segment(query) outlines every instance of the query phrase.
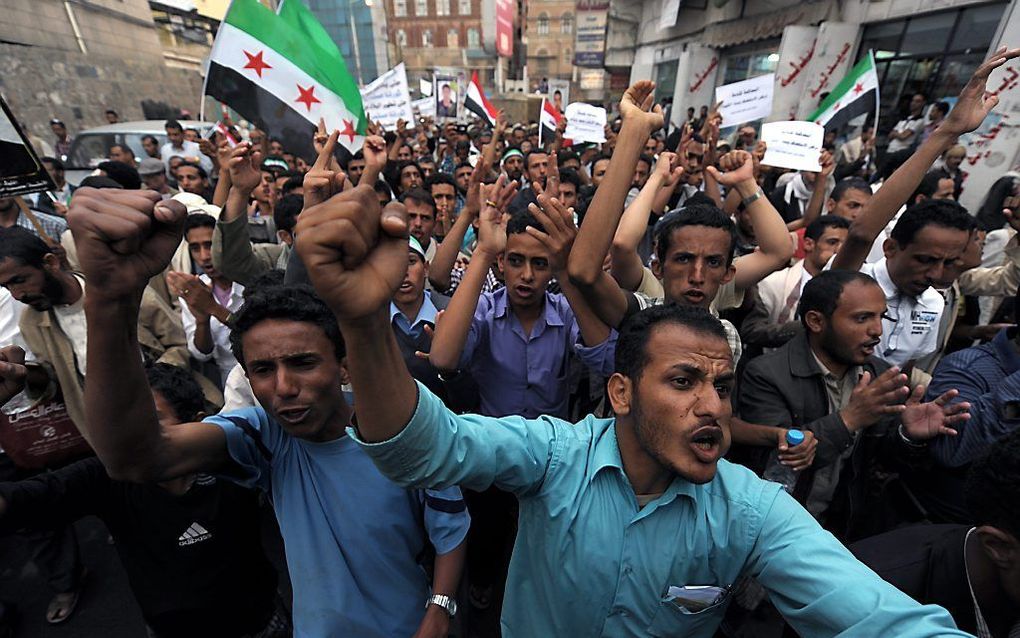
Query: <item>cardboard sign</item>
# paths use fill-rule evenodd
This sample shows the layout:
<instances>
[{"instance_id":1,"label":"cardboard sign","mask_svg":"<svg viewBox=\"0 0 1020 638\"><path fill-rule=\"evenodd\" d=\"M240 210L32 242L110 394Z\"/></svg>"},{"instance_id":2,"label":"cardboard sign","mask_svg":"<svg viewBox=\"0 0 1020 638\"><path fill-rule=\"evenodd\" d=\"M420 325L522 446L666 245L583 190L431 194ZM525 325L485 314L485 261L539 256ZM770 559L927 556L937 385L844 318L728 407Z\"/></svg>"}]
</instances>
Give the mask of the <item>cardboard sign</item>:
<instances>
[{"instance_id":1,"label":"cardboard sign","mask_svg":"<svg viewBox=\"0 0 1020 638\"><path fill-rule=\"evenodd\" d=\"M3 98L0 96L0 152L0 197L9 197L39 192L56 190L56 186L39 160L28 139L24 134Z\"/></svg>"},{"instance_id":2,"label":"cardboard sign","mask_svg":"<svg viewBox=\"0 0 1020 638\"><path fill-rule=\"evenodd\" d=\"M567 123L564 137L572 139L574 143L585 142L601 143L605 142L605 128L607 120L607 114L605 108L593 106L582 102L568 104L565 113Z\"/></svg>"},{"instance_id":3,"label":"cardboard sign","mask_svg":"<svg viewBox=\"0 0 1020 638\"><path fill-rule=\"evenodd\" d=\"M816 123L803 121L783 121L763 124L761 130L761 139L768 146L761 163L769 166L816 172L821 170L819 159L823 143L824 127Z\"/></svg>"},{"instance_id":4,"label":"cardboard sign","mask_svg":"<svg viewBox=\"0 0 1020 638\"><path fill-rule=\"evenodd\" d=\"M772 109L775 74L768 74L742 81L715 88L715 100L722 103L720 110L723 119L722 127L727 128L767 117Z\"/></svg>"},{"instance_id":5,"label":"cardboard sign","mask_svg":"<svg viewBox=\"0 0 1020 638\"><path fill-rule=\"evenodd\" d=\"M361 90L365 113L373 120L381 123L386 130L396 130L398 120L402 119L410 124L414 119L404 63L399 64L385 73Z\"/></svg>"}]
</instances>

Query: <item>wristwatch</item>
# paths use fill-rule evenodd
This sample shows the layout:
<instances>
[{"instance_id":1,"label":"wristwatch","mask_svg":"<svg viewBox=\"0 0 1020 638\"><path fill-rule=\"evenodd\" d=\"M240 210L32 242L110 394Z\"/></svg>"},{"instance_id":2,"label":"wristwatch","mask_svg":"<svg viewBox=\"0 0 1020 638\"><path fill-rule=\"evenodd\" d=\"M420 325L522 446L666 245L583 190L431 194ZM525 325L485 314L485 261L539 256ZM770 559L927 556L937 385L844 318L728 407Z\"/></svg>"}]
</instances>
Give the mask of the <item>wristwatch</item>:
<instances>
[{"instance_id":1,"label":"wristwatch","mask_svg":"<svg viewBox=\"0 0 1020 638\"><path fill-rule=\"evenodd\" d=\"M439 606L445 610L451 618L454 617L457 611L457 603L453 597L441 594L433 594L427 601L425 605L426 609L433 604Z\"/></svg>"}]
</instances>

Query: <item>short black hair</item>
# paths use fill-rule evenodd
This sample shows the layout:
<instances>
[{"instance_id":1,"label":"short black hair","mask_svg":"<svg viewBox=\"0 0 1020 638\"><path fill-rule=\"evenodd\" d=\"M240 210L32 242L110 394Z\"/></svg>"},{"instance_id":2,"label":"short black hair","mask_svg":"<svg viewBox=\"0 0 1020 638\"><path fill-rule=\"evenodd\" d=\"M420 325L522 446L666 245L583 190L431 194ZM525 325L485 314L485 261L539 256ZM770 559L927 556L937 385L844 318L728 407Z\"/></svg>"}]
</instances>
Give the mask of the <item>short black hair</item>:
<instances>
[{"instance_id":1,"label":"short black hair","mask_svg":"<svg viewBox=\"0 0 1020 638\"><path fill-rule=\"evenodd\" d=\"M849 229L850 225L850 221L843 217L836 215L822 215L806 227L804 235L805 239L809 239L817 241L826 230L830 228Z\"/></svg>"},{"instance_id":2,"label":"short black hair","mask_svg":"<svg viewBox=\"0 0 1020 638\"><path fill-rule=\"evenodd\" d=\"M345 346L335 317L327 305L317 296L312 288L306 284L269 286L259 290L246 297L244 305L236 314L230 336L231 351L238 362L247 371L244 355L243 336L261 321L273 319L309 323L319 327L334 346L334 355L339 362L345 355Z\"/></svg>"},{"instance_id":3,"label":"short black hair","mask_svg":"<svg viewBox=\"0 0 1020 638\"><path fill-rule=\"evenodd\" d=\"M143 143L144 141L149 140L154 143L158 145L159 145L159 140L153 135L144 135L141 139Z\"/></svg>"},{"instance_id":4,"label":"short black hair","mask_svg":"<svg viewBox=\"0 0 1020 638\"><path fill-rule=\"evenodd\" d=\"M301 213L304 203L303 197L295 194L289 194L282 197L275 207L273 213L273 220L277 230L287 231L292 233L296 224L297 216Z\"/></svg>"},{"instance_id":5,"label":"short black hair","mask_svg":"<svg viewBox=\"0 0 1020 638\"><path fill-rule=\"evenodd\" d=\"M647 164L649 168L650 172L653 166L654 166L655 160L650 156L642 153L638 159L639 162L643 162Z\"/></svg>"},{"instance_id":6,"label":"short black hair","mask_svg":"<svg viewBox=\"0 0 1020 638\"><path fill-rule=\"evenodd\" d=\"M411 188L403 193L400 197L399 201L406 204L409 201L430 207L434 212L436 207L434 199L429 192L421 188Z\"/></svg>"},{"instance_id":7,"label":"short black hair","mask_svg":"<svg viewBox=\"0 0 1020 638\"><path fill-rule=\"evenodd\" d=\"M937 190L939 181L944 178L939 172L932 170L925 174L915 190L909 197L908 204L913 204L916 200L918 196L922 195L927 199L932 197Z\"/></svg>"},{"instance_id":8,"label":"short black hair","mask_svg":"<svg viewBox=\"0 0 1020 638\"><path fill-rule=\"evenodd\" d=\"M568 149L564 149L559 151L557 155L557 165L561 166L565 163L571 160L580 160L579 155L573 151Z\"/></svg>"},{"instance_id":9,"label":"short black hair","mask_svg":"<svg viewBox=\"0 0 1020 638\"><path fill-rule=\"evenodd\" d=\"M165 122L164 129L174 129L181 130L183 133L183 128L179 121L175 119L169 119Z\"/></svg>"},{"instance_id":10,"label":"short black hair","mask_svg":"<svg viewBox=\"0 0 1020 638\"><path fill-rule=\"evenodd\" d=\"M190 161L185 161L178 166L178 170L184 167L190 167L196 169L199 176L203 179L208 179L208 173L201 165L196 162Z\"/></svg>"},{"instance_id":11,"label":"short black hair","mask_svg":"<svg viewBox=\"0 0 1020 638\"><path fill-rule=\"evenodd\" d=\"M1016 538L1020 538L1020 500L1016 496L1020 487L1020 430L1014 430L988 447L986 453L975 461L969 469L965 485L964 498L967 508L975 525L989 525L1010 533Z\"/></svg>"},{"instance_id":12,"label":"short black hair","mask_svg":"<svg viewBox=\"0 0 1020 638\"><path fill-rule=\"evenodd\" d=\"M903 248L911 244L922 229L929 225L935 225L947 228L960 230L970 233L976 228L976 221L963 206L952 200L926 200L907 208L891 231L890 236Z\"/></svg>"},{"instance_id":13,"label":"short black hair","mask_svg":"<svg viewBox=\"0 0 1020 638\"><path fill-rule=\"evenodd\" d=\"M141 188L142 182L139 174L137 170L124 162L108 160L98 164L97 168L106 173L109 178L114 180L125 189L132 190L137 190Z\"/></svg>"},{"instance_id":14,"label":"short black hair","mask_svg":"<svg viewBox=\"0 0 1020 638\"><path fill-rule=\"evenodd\" d=\"M193 229L205 227L215 229L217 221L213 216L205 213L194 213L187 215L185 220L184 231L184 237L186 238L188 232Z\"/></svg>"},{"instance_id":15,"label":"short black hair","mask_svg":"<svg viewBox=\"0 0 1020 638\"><path fill-rule=\"evenodd\" d=\"M950 110L950 106L948 102L944 101L937 101L933 103L932 107L937 109L944 115L948 114Z\"/></svg>"},{"instance_id":16,"label":"short black hair","mask_svg":"<svg viewBox=\"0 0 1020 638\"><path fill-rule=\"evenodd\" d=\"M835 270L826 270L811 278L804 287L798 305L797 313L800 317L802 324L807 329L805 315L811 311L817 311L827 318L831 318L837 307L839 299L844 289L848 284L856 282L868 285L878 286L877 282L868 275L857 271Z\"/></svg>"},{"instance_id":17,"label":"short black hair","mask_svg":"<svg viewBox=\"0 0 1020 638\"><path fill-rule=\"evenodd\" d=\"M639 379L650 358L647 345L654 328L661 324L670 324L679 325L694 332L723 340L728 343L726 331L720 320L704 308L668 303L645 309L627 318L621 326L615 352L614 371L634 380Z\"/></svg>"},{"instance_id":18,"label":"short black hair","mask_svg":"<svg viewBox=\"0 0 1020 638\"><path fill-rule=\"evenodd\" d=\"M40 158L40 162L51 165L53 169L62 172L65 170L65 165L60 159L48 156L43 156L45 157Z\"/></svg>"},{"instance_id":19,"label":"short black hair","mask_svg":"<svg viewBox=\"0 0 1020 638\"><path fill-rule=\"evenodd\" d=\"M265 289L272 286L284 285L285 280L285 271L281 269L275 268L263 272L253 278L245 288L241 296L245 299L256 291Z\"/></svg>"},{"instance_id":20,"label":"short black hair","mask_svg":"<svg viewBox=\"0 0 1020 638\"><path fill-rule=\"evenodd\" d=\"M690 226L702 226L721 229L730 235L730 245L727 255L727 267L732 264L737 242L736 226L733 220L715 205L696 203L670 212L657 223L655 230L655 239L657 243L657 253L660 263L664 263L671 246L672 238L674 231Z\"/></svg>"},{"instance_id":21,"label":"short black hair","mask_svg":"<svg viewBox=\"0 0 1020 638\"><path fill-rule=\"evenodd\" d=\"M578 173L575 169L565 168L559 171L559 177L560 183L570 183L574 185L576 190L580 190L581 186L581 181Z\"/></svg>"},{"instance_id":22,"label":"short black hair","mask_svg":"<svg viewBox=\"0 0 1020 638\"><path fill-rule=\"evenodd\" d=\"M373 190L378 194L386 195L388 201L392 201L392 192L388 184L382 179L378 179L373 186Z\"/></svg>"},{"instance_id":23,"label":"short black hair","mask_svg":"<svg viewBox=\"0 0 1020 638\"><path fill-rule=\"evenodd\" d=\"M546 232L543 226L527 209L514 213L507 222L506 229L506 233L508 236L512 234L521 234L526 233L526 228L530 226L542 232Z\"/></svg>"},{"instance_id":24,"label":"short black hair","mask_svg":"<svg viewBox=\"0 0 1020 638\"><path fill-rule=\"evenodd\" d=\"M105 110L104 114L109 114L118 115L118 113L114 110L111 108L109 108Z\"/></svg>"},{"instance_id":25,"label":"short black hair","mask_svg":"<svg viewBox=\"0 0 1020 638\"><path fill-rule=\"evenodd\" d=\"M470 164L471 163L464 161L466 162L461 162L457 164L454 170L454 172L462 168L468 168L472 170L475 168Z\"/></svg>"},{"instance_id":26,"label":"short black hair","mask_svg":"<svg viewBox=\"0 0 1020 638\"><path fill-rule=\"evenodd\" d=\"M841 201L848 191L855 190L871 193L871 188L867 181L858 177L849 177L837 182L833 190L830 195L830 198L837 202Z\"/></svg>"},{"instance_id":27,"label":"short black hair","mask_svg":"<svg viewBox=\"0 0 1020 638\"><path fill-rule=\"evenodd\" d=\"M22 265L40 269L44 267L44 257L54 251L38 235L19 226L0 229L0 262L9 258Z\"/></svg>"},{"instance_id":28,"label":"short black hair","mask_svg":"<svg viewBox=\"0 0 1020 638\"><path fill-rule=\"evenodd\" d=\"M458 189L454 178L450 174L442 172L436 172L426 179L425 184L431 194L432 185L441 184L446 184L454 187L455 191Z\"/></svg>"},{"instance_id":29,"label":"short black hair","mask_svg":"<svg viewBox=\"0 0 1020 638\"><path fill-rule=\"evenodd\" d=\"M541 148L535 148L531 150L524 154L524 163L526 170L530 165L530 158L535 155L544 155L548 156L548 152Z\"/></svg>"},{"instance_id":30,"label":"short black hair","mask_svg":"<svg viewBox=\"0 0 1020 638\"><path fill-rule=\"evenodd\" d=\"M79 184L79 188L84 187L88 187L100 189L105 189L109 188L118 189L123 189L123 187L120 183L109 177L100 175L89 175L83 179Z\"/></svg>"},{"instance_id":31,"label":"short black hair","mask_svg":"<svg viewBox=\"0 0 1020 638\"><path fill-rule=\"evenodd\" d=\"M170 405L178 421L185 423L198 420L205 407L205 399L201 387L190 372L185 368L163 363L154 363L146 369L147 380L151 390L160 394Z\"/></svg>"},{"instance_id":32,"label":"short black hair","mask_svg":"<svg viewBox=\"0 0 1020 638\"><path fill-rule=\"evenodd\" d=\"M294 174L287 179L282 186L281 191L284 196L291 194L296 190L303 187L303 175L299 174Z\"/></svg>"}]
</instances>

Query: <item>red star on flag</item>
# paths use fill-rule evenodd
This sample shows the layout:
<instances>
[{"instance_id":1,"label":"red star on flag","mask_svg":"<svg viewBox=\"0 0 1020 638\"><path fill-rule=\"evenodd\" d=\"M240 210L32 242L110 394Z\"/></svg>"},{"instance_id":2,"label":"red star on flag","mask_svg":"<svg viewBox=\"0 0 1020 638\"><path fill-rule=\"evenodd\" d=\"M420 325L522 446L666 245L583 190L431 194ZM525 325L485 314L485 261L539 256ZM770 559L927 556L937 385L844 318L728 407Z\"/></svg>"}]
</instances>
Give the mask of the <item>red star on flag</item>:
<instances>
[{"instance_id":1,"label":"red star on flag","mask_svg":"<svg viewBox=\"0 0 1020 638\"><path fill-rule=\"evenodd\" d=\"M253 69L259 77L262 78L262 74L265 69L269 69L273 68L263 60L263 51L259 51L255 56L244 50L245 57L246 55L248 59L248 63L243 67L246 69Z\"/></svg>"},{"instance_id":2,"label":"red star on flag","mask_svg":"<svg viewBox=\"0 0 1020 638\"><path fill-rule=\"evenodd\" d=\"M299 92L299 97L295 99L296 102L304 104L309 112L310 112L312 105L316 103L321 103L321 100L314 96L314 84L306 89L297 84Z\"/></svg>"},{"instance_id":3,"label":"red star on flag","mask_svg":"<svg viewBox=\"0 0 1020 638\"><path fill-rule=\"evenodd\" d=\"M356 134L352 121L344 119L344 128L340 135L349 137L349 142L353 142L354 138Z\"/></svg>"},{"instance_id":4,"label":"red star on flag","mask_svg":"<svg viewBox=\"0 0 1020 638\"><path fill-rule=\"evenodd\" d=\"M857 83L854 88L853 90L855 94L860 94L863 90L863 86L861 83Z\"/></svg>"}]
</instances>

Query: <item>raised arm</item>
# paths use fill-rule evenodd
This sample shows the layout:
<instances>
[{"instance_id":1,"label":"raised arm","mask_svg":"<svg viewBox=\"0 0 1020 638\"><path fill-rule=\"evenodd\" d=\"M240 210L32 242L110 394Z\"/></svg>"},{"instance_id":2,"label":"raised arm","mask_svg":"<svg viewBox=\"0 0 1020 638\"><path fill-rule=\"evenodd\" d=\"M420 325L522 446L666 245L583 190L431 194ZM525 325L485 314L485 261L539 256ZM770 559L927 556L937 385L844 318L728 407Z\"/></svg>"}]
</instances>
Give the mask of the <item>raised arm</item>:
<instances>
[{"instance_id":1,"label":"raised arm","mask_svg":"<svg viewBox=\"0 0 1020 638\"><path fill-rule=\"evenodd\" d=\"M662 112L659 106L652 107L654 96L654 82L640 81L626 91L620 105L623 123L613 156L603 180L590 205L568 260L568 271L571 282L576 285L602 320L611 327L617 327L626 315L628 300L622 289L603 268L603 262L610 248L624 209L625 201L637 162L645 142L652 133L662 126Z\"/></svg>"},{"instance_id":2,"label":"raised arm","mask_svg":"<svg viewBox=\"0 0 1020 638\"><path fill-rule=\"evenodd\" d=\"M460 368L460 361L471 330L471 326L487 273L491 266L504 251L506 244L506 232L502 221L503 209L496 200L500 199L498 192L506 194L512 192L512 187L506 186L506 177L502 174L496 184L483 187L482 192L487 201L479 219L479 242L462 280L443 315L443 320L437 323L428 358L433 366L441 370L454 370ZM496 203L495 207L488 202Z\"/></svg>"},{"instance_id":3,"label":"raised arm","mask_svg":"<svg viewBox=\"0 0 1020 638\"><path fill-rule=\"evenodd\" d=\"M746 290L773 272L786 266L793 254L793 248L786 226L778 212L760 189L754 177L752 155L746 151L733 151L721 157L719 163L724 173L711 166L705 169L722 185L736 190L743 200L757 196L746 208L758 242L758 250L735 261L735 286L738 291Z\"/></svg>"},{"instance_id":4,"label":"raised arm","mask_svg":"<svg viewBox=\"0 0 1020 638\"><path fill-rule=\"evenodd\" d=\"M835 170L835 164L829 151L823 150L819 160L822 170L816 174L812 195L805 209L804 215L800 218L786 224L787 231L795 231L808 226L820 217L823 205L826 199L828 180Z\"/></svg>"},{"instance_id":5,"label":"raised arm","mask_svg":"<svg viewBox=\"0 0 1020 638\"><path fill-rule=\"evenodd\" d=\"M663 185L671 179L673 184L683 173L682 167L673 167L677 155L665 151L659 157L654 170L637 196L626 209L620 221L611 245L611 274L624 290L637 290L643 275L643 265L637 251L641 240L648 228L649 218L658 194L667 190Z\"/></svg>"},{"instance_id":6,"label":"raised arm","mask_svg":"<svg viewBox=\"0 0 1020 638\"><path fill-rule=\"evenodd\" d=\"M214 231L212 251L213 264L221 272L232 280L245 284L269 268L256 257L250 241L246 218L251 194L261 183L261 152L252 149L251 143L242 143L232 149L223 166L230 185L221 214Z\"/></svg>"},{"instance_id":7,"label":"raised arm","mask_svg":"<svg viewBox=\"0 0 1020 638\"><path fill-rule=\"evenodd\" d=\"M162 201L156 192L82 188L76 191L68 216L84 274L90 285L85 300L89 348L88 361L88 382L85 389L86 422L78 425L109 473L115 479L141 481L164 480L199 471L215 472L228 460L225 435L215 424L191 423L164 429L159 424L138 348L137 327L140 297L150 278L164 270L180 243L186 209L176 201Z\"/></svg>"},{"instance_id":8,"label":"raised arm","mask_svg":"<svg viewBox=\"0 0 1020 638\"><path fill-rule=\"evenodd\" d=\"M1020 49L1008 50L1003 46L979 67L961 92L955 106L939 126L920 146L881 186L851 225L848 236L833 262L833 269L858 270L864 262L875 240L913 193L937 158L955 143L959 136L976 129L998 102L998 95L986 94L986 83L991 72L1011 59L1020 56Z\"/></svg>"}]
</instances>

